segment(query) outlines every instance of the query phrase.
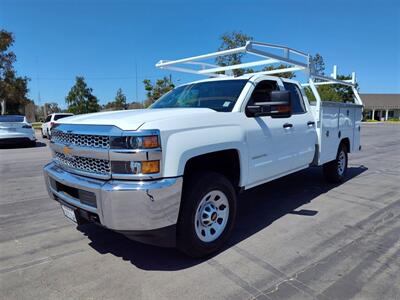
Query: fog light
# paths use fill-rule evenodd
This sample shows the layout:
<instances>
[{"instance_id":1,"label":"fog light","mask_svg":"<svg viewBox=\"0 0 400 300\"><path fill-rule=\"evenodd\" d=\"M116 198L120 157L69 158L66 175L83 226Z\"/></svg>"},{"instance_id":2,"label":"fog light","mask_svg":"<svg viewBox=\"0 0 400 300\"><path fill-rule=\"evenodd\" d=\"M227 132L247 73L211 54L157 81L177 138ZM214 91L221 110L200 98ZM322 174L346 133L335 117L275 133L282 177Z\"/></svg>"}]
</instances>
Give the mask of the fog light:
<instances>
[{"instance_id":1,"label":"fog light","mask_svg":"<svg viewBox=\"0 0 400 300\"><path fill-rule=\"evenodd\" d=\"M160 169L160 164L158 160L154 161L142 161L141 166L141 172L142 174L146 174L159 173Z\"/></svg>"},{"instance_id":2,"label":"fog light","mask_svg":"<svg viewBox=\"0 0 400 300\"><path fill-rule=\"evenodd\" d=\"M157 160L153 161L112 161L111 165L111 169L113 174L129 174L133 175L144 174L155 174L160 172L160 162Z\"/></svg>"}]
</instances>

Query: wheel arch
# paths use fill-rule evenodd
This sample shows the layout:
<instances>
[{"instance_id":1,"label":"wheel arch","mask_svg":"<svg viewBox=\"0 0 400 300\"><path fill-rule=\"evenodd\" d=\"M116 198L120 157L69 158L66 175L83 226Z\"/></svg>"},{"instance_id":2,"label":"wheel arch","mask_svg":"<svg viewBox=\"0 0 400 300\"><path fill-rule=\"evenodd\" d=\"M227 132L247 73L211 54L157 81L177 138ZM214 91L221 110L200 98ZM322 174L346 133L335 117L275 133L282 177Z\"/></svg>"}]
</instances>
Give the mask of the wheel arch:
<instances>
[{"instance_id":1,"label":"wheel arch","mask_svg":"<svg viewBox=\"0 0 400 300\"><path fill-rule=\"evenodd\" d=\"M345 145L346 149L347 149L347 153L350 153L351 152L351 148L350 139L347 137L346 137L342 139L339 145L340 148L340 145Z\"/></svg>"},{"instance_id":2,"label":"wheel arch","mask_svg":"<svg viewBox=\"0 0 400 300\"><path fill-rule=\"evenodd\" d=\"M243 169L241 165L240 153L238 149L231 148L233 149L227 149L205 153L189 158L186 162L184 166L184 180L192 174L196 172L206 171L210 171L218 173L223 175L230 180L233 186L237 190L239 190L242 184L241 181L243 178Z\"/></svg>"}]
</instances>

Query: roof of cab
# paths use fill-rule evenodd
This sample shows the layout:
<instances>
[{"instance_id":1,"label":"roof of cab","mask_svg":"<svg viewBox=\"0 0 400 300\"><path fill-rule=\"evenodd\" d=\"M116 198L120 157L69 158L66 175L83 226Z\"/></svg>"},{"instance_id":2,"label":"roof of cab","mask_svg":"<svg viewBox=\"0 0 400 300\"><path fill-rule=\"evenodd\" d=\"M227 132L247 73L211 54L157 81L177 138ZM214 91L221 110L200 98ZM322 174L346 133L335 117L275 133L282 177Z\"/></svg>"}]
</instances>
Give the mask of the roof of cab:
<instances>
[{"instance_id":1,"label":"roof of cab","mask_svg":"<svg viewBox=\"0 0 400 300\"><path fill-rule=\"evenodd\" d=\"M273 79L280 78L280 77L268 75L253 73L249 73L251 74L244 74L240 76L236 76L218 77L208 78L190 82L184 83L178 86L184 86L184 85L200 83L205 82L219 81L232 80L248 80L251 78L255 78L264 77L269 79ZM281 78L284 79L286 78Z\"/></svg>"}]
</instances>

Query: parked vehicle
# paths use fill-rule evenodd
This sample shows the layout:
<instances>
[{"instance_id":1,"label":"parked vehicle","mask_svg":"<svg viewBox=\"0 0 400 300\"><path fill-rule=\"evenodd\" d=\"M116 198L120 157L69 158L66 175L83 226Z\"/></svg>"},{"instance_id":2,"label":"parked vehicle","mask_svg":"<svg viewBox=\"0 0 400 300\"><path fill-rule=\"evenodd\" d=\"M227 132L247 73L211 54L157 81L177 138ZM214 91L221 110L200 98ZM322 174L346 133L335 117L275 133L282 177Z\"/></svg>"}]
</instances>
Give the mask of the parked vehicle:
<instances>
[{"instance_id":1,"label":"parked vehicle","mask_svg":"<svg viewBox=\"0 0 400 300\"><path fill-rule=\"evenodd\" d=\"M362 103L355 87L355 75L351 81L342 81L315 73L310 57L302 52L285 47L249 41L245 47L174 61L162 61L156 66L214 77L182 85L163 96L148 109L110 112L82 115L62 120L52 131L51 147L54 160L43 168L50 197L59 202L66 216L79 224L88 221L122 233L133 239L165 246L176 246L189 256L200 257L218 251L228 239L234 226L237 207L237 193L311 166L322 166L327 180L341 183L346 177L348 153L359 152ZM340 84L348 87L354 92L354 103L322 102L315 87L324 84ZM263 60L222 67L203 63L198 60L211 58L232 53L254 54ZM235 77L225 73L238 69L265 65L277 62L292 65L280 69L247 74ZM303 85L296 81L270 75L302 70L311 78ZM304 92L303 86L309 86L317 101L310 104ZM280 56L266 51L269 48L284 50L284 55ZM177 67L178 64L201 66L201 70ZM302 62L293 55L307 60Z\"/></svg>"},{"instance_id":2,"label":"parked vehicle","mask_svg":"<svg viewBox=\"0 0 400 300\"><path fill-rule=\"evenodd\" d=\"M51 128L55 125L57 120L67 117L73 116L73 114L71 113L55 113L48 115L43 123L41 128L42 138L50 138L51 134Z\"/></svg>"},{"instance_id":3,"label":"parked vehicle","mask_svg":"<svg viewBox=\"0 0 400 300\"><path fill-rule=\"evenodd\" d=\"M36 145L36 139L34 130L29 122L28 124L26 117L21 115L0 115L0 144L27 144L32 146Z\"/></svg>"}]
</instances>

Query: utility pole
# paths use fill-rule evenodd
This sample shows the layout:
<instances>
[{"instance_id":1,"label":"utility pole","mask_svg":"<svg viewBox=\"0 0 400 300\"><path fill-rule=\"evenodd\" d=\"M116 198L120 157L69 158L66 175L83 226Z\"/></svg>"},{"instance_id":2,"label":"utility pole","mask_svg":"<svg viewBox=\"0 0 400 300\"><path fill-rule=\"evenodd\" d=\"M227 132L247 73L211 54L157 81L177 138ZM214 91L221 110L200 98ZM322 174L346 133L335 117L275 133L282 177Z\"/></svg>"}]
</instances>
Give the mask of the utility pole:
<instances>
[{"instance_id":1,"label":"utility pole","mask_svg":"<svg viewBox=\"0 0 400 300\"><path fill-rule=\"evenodd\" d=\"M43 107L43 111L44 117L45 119L47 116L47 103L44 103Z\"/></svg>"},{"instance_id":2,"label":"utility pole","mask_svg":"<svg viewBox=\"0 0 400 300\"><path fill-rule=\"evenodd\" d=\"M39 107L41 103L40 90L40 86L39 69L39 60L37 55L36 58L36 81L38 92L38 105Z\"/></svg>"}]
</instances>

